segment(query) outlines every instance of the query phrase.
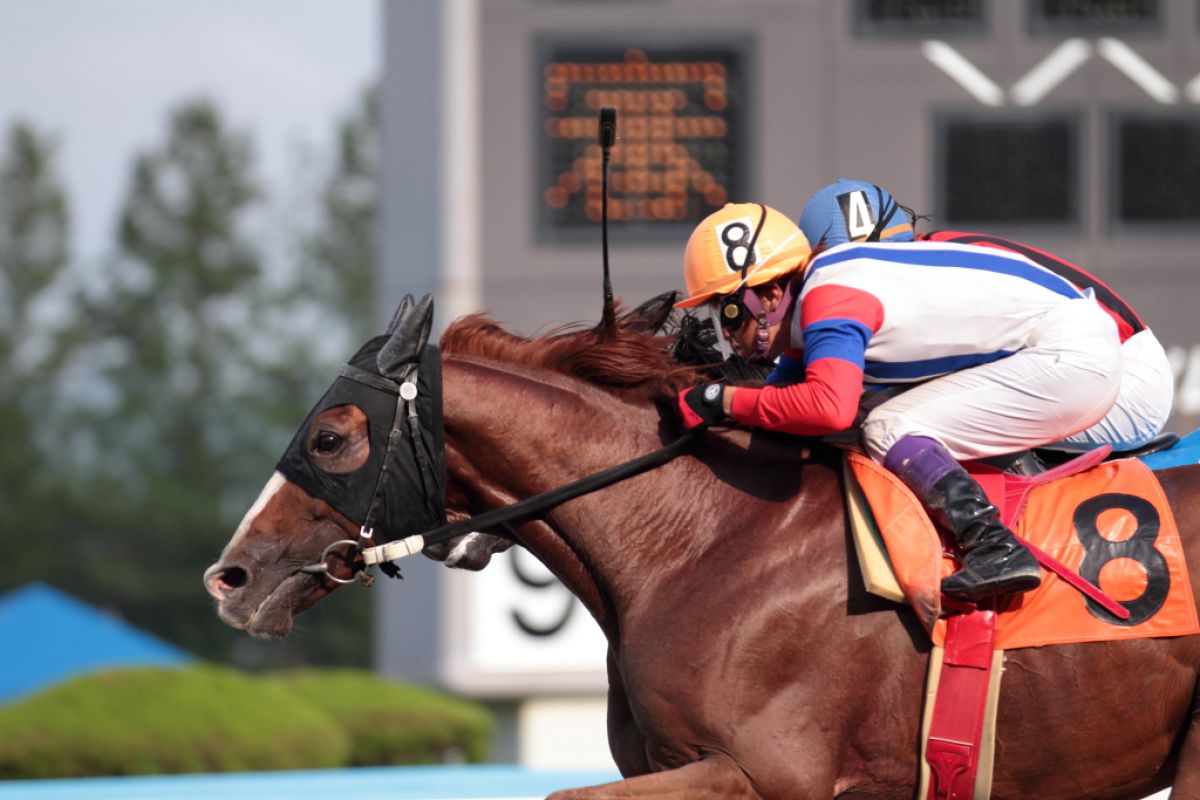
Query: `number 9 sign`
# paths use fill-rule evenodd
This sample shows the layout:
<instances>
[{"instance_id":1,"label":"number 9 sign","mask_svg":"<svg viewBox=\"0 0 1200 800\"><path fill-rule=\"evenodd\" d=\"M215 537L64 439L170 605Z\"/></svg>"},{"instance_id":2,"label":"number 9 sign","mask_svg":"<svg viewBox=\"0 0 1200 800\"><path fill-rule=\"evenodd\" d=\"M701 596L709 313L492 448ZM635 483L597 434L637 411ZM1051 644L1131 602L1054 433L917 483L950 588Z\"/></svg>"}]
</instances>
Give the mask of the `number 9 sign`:
<instances>
[{"instance_id":1,"label":"number 9 sign","mask_svg":"<svg viewBox=\"0 0 1200 800\"><path fill-rule=\"evenodd\" d=\"M466 595L462 628L466 638L464 653L467 672L487 679L522 676L586 675L594 677L597 688L604 687L607 643L598 625L578 600L539 562L523 548L517 547L494 557L486 570L468 575L453 575L451 584L454 595Z\"/></svg>"}]
</instances>

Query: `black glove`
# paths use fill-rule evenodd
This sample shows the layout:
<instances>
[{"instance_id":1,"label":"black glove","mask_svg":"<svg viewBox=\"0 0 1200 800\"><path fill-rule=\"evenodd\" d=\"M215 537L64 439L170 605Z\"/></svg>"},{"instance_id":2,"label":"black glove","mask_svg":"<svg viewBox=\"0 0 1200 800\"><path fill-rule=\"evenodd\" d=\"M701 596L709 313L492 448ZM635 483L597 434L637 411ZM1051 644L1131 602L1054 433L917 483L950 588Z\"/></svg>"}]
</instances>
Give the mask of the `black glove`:
<instances>
[{"instance_id":1,"label":"black glove","mask_svg":"<svg viewBox=\"0 0 1200 800\"><path fill-rule=\"evenodd\" d=\"M684 430L702 430L726 417L723 407L724 383L706 383L681 391L677 397L677 403Z\"/></svg>"}]
</instances>

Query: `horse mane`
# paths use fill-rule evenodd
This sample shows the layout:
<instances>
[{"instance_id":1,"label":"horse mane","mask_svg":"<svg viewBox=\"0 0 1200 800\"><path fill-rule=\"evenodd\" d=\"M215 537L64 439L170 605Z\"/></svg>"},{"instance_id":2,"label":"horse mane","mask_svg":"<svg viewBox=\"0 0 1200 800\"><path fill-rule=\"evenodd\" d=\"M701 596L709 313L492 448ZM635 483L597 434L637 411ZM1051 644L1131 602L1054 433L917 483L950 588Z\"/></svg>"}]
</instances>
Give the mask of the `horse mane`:
<instances>
[{"instance_id":1,"label":"horse mane","mask_svg":"<svg viewBox=\"0 0 1200 800\"><path fill-rule=\"evenodd\" d=\"M444 354L471 356L553 371L580 379L627 399L638 401L653 401L671 396L706 377L702 367L679 362L674 354L679 335L667 332L675 292L654 297L628 313L621 313L612 327L603 324L570 323L533 337L523 337L506 330L483 312L456 319L441 334L439 345Z\"/></svg>"}]
</instances>

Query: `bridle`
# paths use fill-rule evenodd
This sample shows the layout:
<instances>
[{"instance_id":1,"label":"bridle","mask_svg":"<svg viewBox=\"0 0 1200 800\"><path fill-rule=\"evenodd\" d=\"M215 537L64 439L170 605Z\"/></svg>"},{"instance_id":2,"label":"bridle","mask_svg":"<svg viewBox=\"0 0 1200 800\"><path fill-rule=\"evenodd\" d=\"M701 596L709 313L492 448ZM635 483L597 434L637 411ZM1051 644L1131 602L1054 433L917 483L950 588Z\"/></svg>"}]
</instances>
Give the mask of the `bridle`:
<instances>
[{"instance_id":1,"label":"bridle","mask_svg":"<svg viewBox=\"0 0 1200 800\"><path fill-rule=\"evenodd\" d=\"M372 579L365 571L365 567L374 562L367 560L375 549L375 519L382 499L387 490L389 468L399 456L399 441L408 440L422 485L421 500L429 506L432 492L438 481L430 458L422 442L420 421L416 403L418 395L418 368L415 362L400 381L347 364L339 370L338 376L396 396L396 407L383 459L376 477L371 502L357 538L338 540L327 546L318 561L302 566L301 572L321 575L338 584L361 582L369 586ZM363 562L348 579L335 574L331 565L333 557L350 566ZM381 567L390 577L399 577L399 570L389 564ZM407 422L407 437L403 430Z\"/></svg>"},{"instance_id":2,"label":"bridle","mask_svg":"<svg viewBox=\"0 0 1200 800\"><path fill-rule=\"evenodd\" d=\"M397 409L369 512L356 539L342 539L328 545L318 560L300 568L300 572L319 575L337 584L360 582L368 586L374 581L367 569L377 564L387 577L401 577L395 561L422 551L426 546L441 543L465 534L515 522L527 521L563 503L659 466L675 458L691 441L697 430L687 431L665 446L641 456L515 503L421 533L377 544L373 519L377 508L388 488L386 473L399 451L398 440L405 437L411 442L426 494L421 499L429 503L428 490L436 484L431 461L419 442L420 421L416 404L418 389L415 369L400 382L346 364L338 375L396 395ZM334 559L352 567L354 573L347 579L334 574ZM408 421L409 436L403 437L401 418Z\"/></svg>"}]
</instances>

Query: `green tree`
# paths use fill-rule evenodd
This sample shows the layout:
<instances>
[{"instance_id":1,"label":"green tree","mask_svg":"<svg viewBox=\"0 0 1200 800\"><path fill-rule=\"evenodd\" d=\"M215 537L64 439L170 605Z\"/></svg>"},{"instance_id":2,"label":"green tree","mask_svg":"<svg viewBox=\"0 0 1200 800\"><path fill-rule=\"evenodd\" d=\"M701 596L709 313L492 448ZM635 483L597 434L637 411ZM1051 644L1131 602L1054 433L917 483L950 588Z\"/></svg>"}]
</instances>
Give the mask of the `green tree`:
<instances>
[{"instance_id":1,"label":"green tree","mask_svg":"<svg viewBox=\"0 0 1200 800\"><path fill-rule=\"evenodd\" d=\"M377 89L372 86L363 90L351 111L337 123L335 138L335 158L320 190L317 227L304 246L306 274L304 284L327 310L349 323L350 348L379 332L374 313L374 293L378 256L377 219L380 189L379 102Z\"/></svg>"},{"instance_id":2,"label":"green tree","mask_svg":"<svg viewBox=\"0 0 1200 800\"><path fill-rule=\"evenodd\" d=\"M65 479L50 453L57 444L57 386L68 347L62 326L65 274L70 260L68 199L56 171L54 142L25 122L10 125L0 152L0 321L0 427L0 501L4 510L3 537L13 546L22 541L50 541L56 494ZM12 546L0 569L0 583L5 589L26 582L47 565L40 548Z\"/></svg>"},{"instance_id":3,"label":"green tree","mask_svg":"<svg viewBox=\"0 0 1200 800\"><path fill-rule=\"evenodd\" d=\"M117 253L107 264L102 285L87 297L87 326L93 338L88 361L98 373L100 388L86 409L93 453L76 505L81 548L89 564L84 597L114 604L133 622L163 635L199 655L261 665L306 662L362 663L365 653L322 635L321 628L341 628L317 617L304 624L311 634L279 643L260 643L221 625L199 583L202 570L214 560L267 477L284 446L329 374L315 374L302 340L287 328L288 312L265 274L259 232L252 226L265 194L255 175L254 155L248 137L229 129L214 104L196 100L173 111L165 144L136 157L120 216Z\"/></svg>"},{"instance_id":4,"label":"green tree","mask_svg":"<svg viewBox=\"0 0 1200 800\"><path fill-rule=\"evenodd\" d=\"M307 303L311 314L320 321L320 341L313 341L311 332L303 339L303 353L294 353L290 362L293 371L279 380L297 384L296 397L302 374L315 379L319 387L307 395L314 401L328 384L336 365L348 359L363 342L381 331L374 300L378 253L377 221L380 187L379 105L377 88L369 87L360 92L352 109L335 123L334 151L318 192L316 227L301 239L299 279L287 305L293 308ZM372 635L370 593L349 586L305 614L298 623L314 638L341 653L341 658L366 666L370 659ZM296 427L303 417L303 412L286 421Z\"/></svg>"}]
</instances>

